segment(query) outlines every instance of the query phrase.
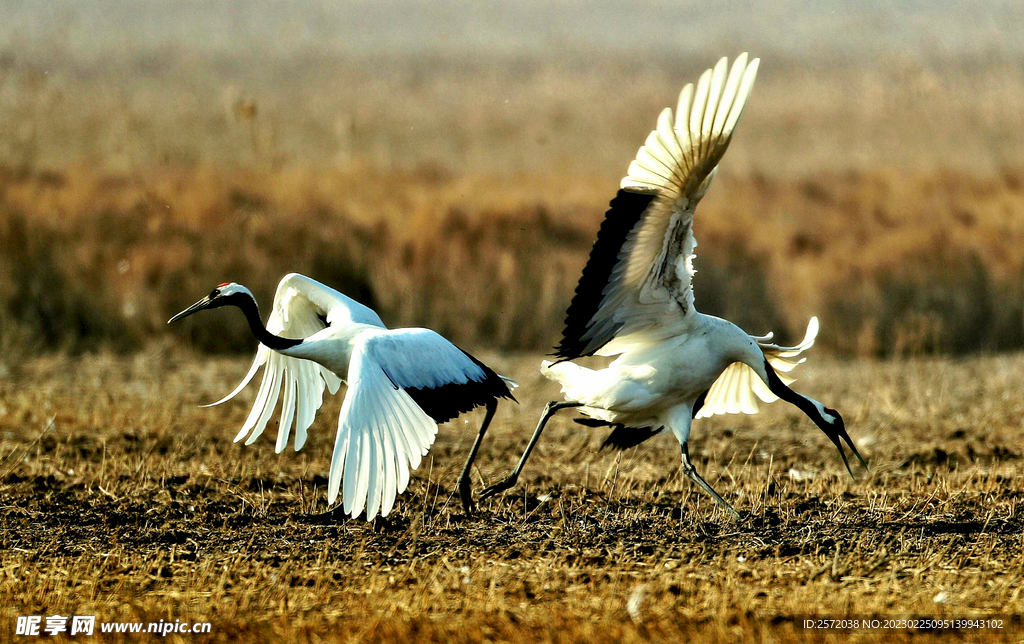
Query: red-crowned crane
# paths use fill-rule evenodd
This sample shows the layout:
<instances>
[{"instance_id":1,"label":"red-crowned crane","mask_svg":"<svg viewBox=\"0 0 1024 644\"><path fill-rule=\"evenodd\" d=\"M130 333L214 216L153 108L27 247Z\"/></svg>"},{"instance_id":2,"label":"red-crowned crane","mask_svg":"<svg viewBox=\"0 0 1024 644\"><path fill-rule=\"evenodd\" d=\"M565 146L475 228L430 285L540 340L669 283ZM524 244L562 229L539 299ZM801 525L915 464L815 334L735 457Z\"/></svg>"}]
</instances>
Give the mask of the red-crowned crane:
<instances>
[{"instance_id":1,"label":"red-crowned crane","mask_svg":"<svg viewBox=\"0 0 1024 644\"><path fill-rule=\"evenodd\" d=\"M635 445L667 428L681 444L682 471L737 519L740 515L695 471L688 452L692 418L724 413L756 413L758 398L767 403L780 398L800 408L835 444L849 470L841 439L864 462L849 436L840 413L790 389L777 371L788 372L801 361L796 357L812 345L818 329L817 318L811 319L804 342L792 348L769 343L772 336L752 337L731 322L695 311L692 284L695 241L692 230L694 210L709 188L753 86L759 62L740 55L729 70L725 57L702 75L696 86L688 84L681 92L676 113L666 107L632 164L607 212L567 313L562 340L555 350L556 362L543 361L541 373L560 384L565 400L549 402L520 461L508 477L480 494L482 500L514 486L548 419L560 409L576 408L587 417L578 420L584 425L613 427L606 444L622 448ZM619 356L606 368L593 370L567 361L592 355Z\"/></svg>"},{"instance_id":2,"label":"red-crowned crane","mask_svg":"<svg viewBox=\"0 0 1024 644\"><path fill-rule=\"evenodd\" d=\"M205 309L229 306L240 308L260 345L249 372L234 390L213 406L230 400L250 382L262 365L266 369L251 412L234 440L252 444L263 432L280 398L284 396L276 447L278 454L286 447L293 424L295 451L301 449L326 389L335 394L344 380L349 386L342 408L329 475L328 500L332 505L341 493L344 512L354 517L365 511L367 520L387 515L433 443L440 423L480 406L486 406L486 415L457 482L465 511L472 509L470 469L500 398L514 399L510 391L517 386L435 332L418 328L387 329L375 311L312 279L295 273L285 276L278 285L270 318L264 327L255 298L247 288L235 283L223 283L202 299L170 319L170 323Z\"/></svg>"}]
</instances>

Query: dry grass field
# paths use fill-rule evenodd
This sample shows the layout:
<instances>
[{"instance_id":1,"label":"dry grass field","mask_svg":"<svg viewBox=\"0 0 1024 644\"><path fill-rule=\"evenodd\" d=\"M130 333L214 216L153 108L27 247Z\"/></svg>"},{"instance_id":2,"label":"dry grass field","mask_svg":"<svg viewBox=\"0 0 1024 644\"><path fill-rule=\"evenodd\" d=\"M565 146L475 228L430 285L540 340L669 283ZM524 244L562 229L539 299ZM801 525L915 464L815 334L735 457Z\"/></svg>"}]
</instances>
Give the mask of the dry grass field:
<instances>
[{"instance_id":1,"label":"dry grass field","mask_svg":"<svg viewBox=\"0 0 1024 644\"><path fill-rule=\"evenodd\" d=\"M318 642L735 641L1020 641L1024 616L1024 447L1024 108L1024 5L1017 0L927 2L606 0L435 3L413 0L164 2L160 0L0 2L0 641L11 640L18 615L96 615L99 620L210 622L210 635L169 635L168 641ZM324 486L341 396L326 402L303 452L274 455L270 436L247 448L231 443L255 391L221 408L199 409L242 377L254 344L240 316L222 310L168 328L166 319L225 280L246 284L266 309L281 275L301 271L374 307L391 326L431 326L521 382L518 405L502 405L473 473L477 492L513 466L554 386L536 373L540 358L552 346L607 204L659 111L716 58L746 50L762 59L756 87L720 173L697 213L696 307L786 342L800 335L813 314L823 330L796 387L840 410L871 468L851 480L827 438L793 408L767 405L758 416L699 420L690 449L703 474L744 516L735 524L679 474L678 444L664 437L619 454L598 449L605 433L556 418L515 490L464 516L453 483L482 414L448 424L392 516L368 524L327 511ZM803 632L803 617L1001 617L1001 632Z\"/></svg>"},{"instance_id":2,"label":"dry grass field","mask_svg":"<svg viewBox=\"0 0 1024 644\"><path fill-rule=\"evenodd\" d=\"M697 465L744 517L735 525L678 472L678 446L668 437L619 453L598 451L604 432L556 418L542 440L518 488L464 516L453 485L480 415L442 426L436 445L391 517L370 523L326 513L324 487L340 396L325 403L303 452L273 454L273 431L249 448L229 442L248 410L244 402L199 410L241 376L248 363L236 358L209 359L166 346L135 355L37 359L5 372L0 387L0 639L8 639L17 614L96 614L100 620L211 622L210 636L169 635L168 641L327 642L462 641L845 641L852 633L806 633L796 626L805 615L951 617L1001 615L1005 630L956 634L956 641L1010 641L1019 635L1023 610L1021 434L1024 402L1019 393L1024 356L848 362L812 357L797 388L842 410L871 470L851 480L825 437L797 411L776 403L755 416L699 421L692 447ZM537 355L483 357L521 381L520 404L503 406L478 460L474 487L497 480L514 463L544 402L558 391L536 373ZM911 634L877 631L857 635L909 641ZM950 634L925 636L914 641L949 641Z\"/></svg>"}]
</instances>

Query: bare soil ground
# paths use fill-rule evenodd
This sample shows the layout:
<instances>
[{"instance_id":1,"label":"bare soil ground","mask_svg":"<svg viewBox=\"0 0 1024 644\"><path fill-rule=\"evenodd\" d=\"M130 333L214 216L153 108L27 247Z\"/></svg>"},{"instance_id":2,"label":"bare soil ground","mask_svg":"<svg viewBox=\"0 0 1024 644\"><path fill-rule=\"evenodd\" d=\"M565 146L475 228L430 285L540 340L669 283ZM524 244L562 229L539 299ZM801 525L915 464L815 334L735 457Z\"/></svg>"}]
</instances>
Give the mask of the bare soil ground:
<instances>
[{"instance_id":1,"label":"bare soil ground","mask_svg":"<svg viewBox=\"0 0 1024 644\"><path fill-rule=\"evenodd\" d=\"M735 524L678 473L678 446L667 436L618 454L597 449L605 433L555 418L516 489L465 516L453 489L480 413L442 427L435 447L391 516L369 523L326 512L324 487L340 396L325 403L303 452L274 455L270 436L247 448L230 442L249 409L243 401L212 409L197 408L232 386L248 366L243 359L213 359L156 347L134 357L47 358L4 367L0 393L0 640L10 638L18 615L96 615L98 620L211 622L211 635L169 635L167 641L739 641L840 641L853 637L950 642L950 634L885 631L805 632L798 627L804 616L1003 616L1004 630L955 633L954 641L1015 640L1022 629L1022 468L1020 438L1024 408L1020 387L1024 356L886 362L814 360L801 371L797 388L840 409L872 468L851 480L825 437L795 410L775 403L757 415L698 421L692 454L708 480L741 511L744 520ZM535 373L539 356L485 356L485 360L521 381L520 404L503 406L478 461L475 489L502 476L518 457L543 403L558 392Z\"/></svg>"}]
</instances>

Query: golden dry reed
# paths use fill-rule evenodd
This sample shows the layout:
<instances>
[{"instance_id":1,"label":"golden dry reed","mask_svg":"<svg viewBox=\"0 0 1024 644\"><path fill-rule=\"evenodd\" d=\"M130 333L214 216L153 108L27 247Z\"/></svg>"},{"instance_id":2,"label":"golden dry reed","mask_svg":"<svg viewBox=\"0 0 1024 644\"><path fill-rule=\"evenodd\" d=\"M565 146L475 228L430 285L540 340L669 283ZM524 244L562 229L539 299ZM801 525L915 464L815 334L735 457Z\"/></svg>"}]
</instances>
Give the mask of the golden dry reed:
<instances>
[{"instance_id":1,"label":"golden dry reed","mask_svg":"<svg viewBox=\"0 0 1024 644\"><path fill-rule=\"evenodd\" d=\"M22 352L40 348L133 350L172 332L205 350L249 351L252 343L238 315L212 313L168 331L165 319L224 280L245 283L267 310L278 278L291 271L303 272L379 309L388 324L431 326L463 344L546 351L558 338L562 318L608 202L633 155L664 106L715 57L692 54L497 55L360 56L191 55L181 49L128 52L115 61L26 46L0 49L0 349ZM1024 159L1023 58L1010 47L989 52L795 56L766 48L758 84L719 176L698 212L697 307L730 317L751 332L798 336L812 313L822 317L821 346L842 355L877 356L1014 349L1024 345Z\"/></svg>"},{"instance_id":2,"label":"golden dry reed","mask_svg":"<svg viewBox=\"0 0 1024 644\"><path fill-rule=\"evenodd\" d=\"M144 175L119 175L77 167L66 171L26 172L0 168L0 343L12 350L28 346L80 350L104 347L129 351L172 331L204 349L249 351L251 342L240 316L217 312L168 331L165 320L224 280L247 284L267 310L278 278L291 271L303 272L378 309L388 324L430 326L464 344L545 351L557 340L561 321L615 183L600 178L567 176L567 197L558 196L540 177L519 177L506 182L485 176L450 177L426 170L381 172L370 168L312 171L184 169L152 171ZM1008 170L987 179L950 171L848 171L790 179L723 173L698 213L697 304L704 311L729 317L752 333L798 334L812 313L823 318L822 345L840 354L875 356L1020 348L1024 290L1024 172Z\"/></svg>"}]
</instances>

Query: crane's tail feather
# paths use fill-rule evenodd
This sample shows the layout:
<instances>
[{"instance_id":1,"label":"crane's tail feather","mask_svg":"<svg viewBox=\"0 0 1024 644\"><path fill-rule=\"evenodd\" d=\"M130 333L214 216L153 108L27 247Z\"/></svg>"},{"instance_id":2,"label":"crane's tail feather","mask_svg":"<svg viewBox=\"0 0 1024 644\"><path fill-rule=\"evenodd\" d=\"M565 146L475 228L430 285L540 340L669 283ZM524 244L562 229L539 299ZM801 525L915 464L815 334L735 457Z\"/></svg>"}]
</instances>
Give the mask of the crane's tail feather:
<instances>
[{"instance_id":1,"label":"crane's tail feather","mask_svg":"<svg viewBox=\"0 0 1024 644\"><path fill-rule=\"evenodd\" d=\"M768 342L774 335L770 333L763 338L754 338L758 343L764 353L770 357L785 359L796 357L813 346L820 329L820 325L817 316L812 316L809 321L803 340L798 344L792 347L784 347Z\"/></svg>"}]
</instances>

